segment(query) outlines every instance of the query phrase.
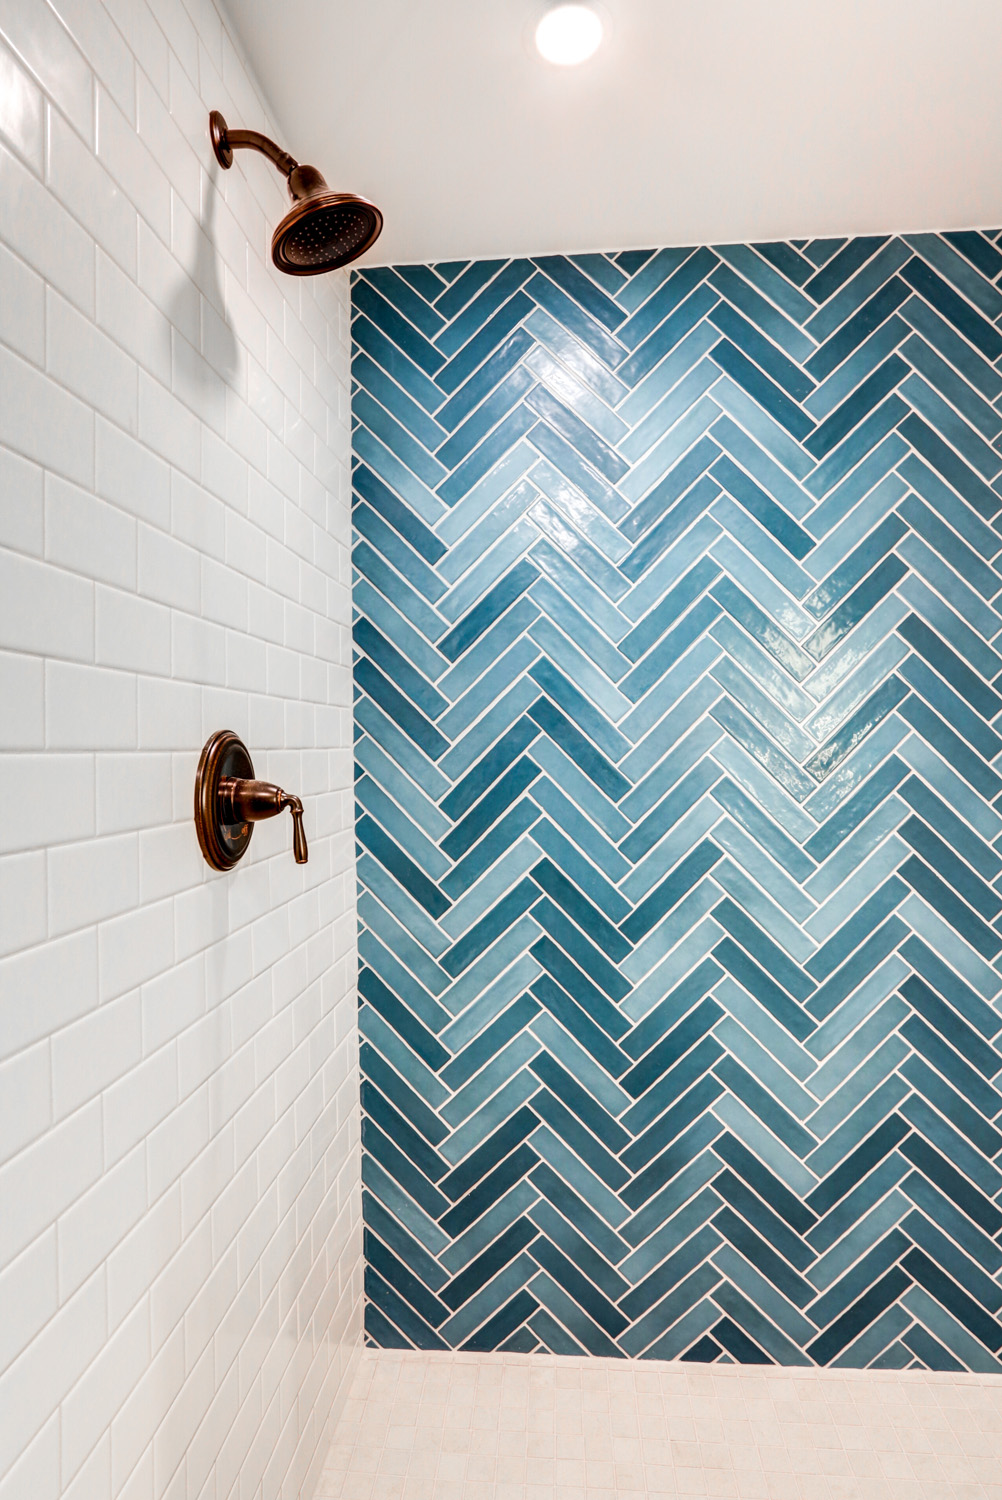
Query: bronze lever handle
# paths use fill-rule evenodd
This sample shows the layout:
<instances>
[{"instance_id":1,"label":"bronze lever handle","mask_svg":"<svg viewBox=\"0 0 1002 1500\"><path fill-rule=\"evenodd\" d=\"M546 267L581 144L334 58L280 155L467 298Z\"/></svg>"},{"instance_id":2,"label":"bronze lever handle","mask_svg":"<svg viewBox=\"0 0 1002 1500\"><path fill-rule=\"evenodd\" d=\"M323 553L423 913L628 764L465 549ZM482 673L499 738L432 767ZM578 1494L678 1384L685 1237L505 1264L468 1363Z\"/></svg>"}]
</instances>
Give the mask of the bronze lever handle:
<instances>
[{"instance_id":1,"label":"bronze lever handle","mask_svg":"<svg viewBox=\"0 0 1002 1500\"><path fill-rule=\"evenodd\" d=\"M241 857L249 844L255 822L272 817L289 807L293 820L293 849L296 863L304 864L309 860L301 800L276 785L254 779L254 770L248 750L232 731L219 731L211 737L203 749L196 777L194 807L197 836L204 856L213 869L231 869Z\"/></svg>"},{"instance_id":2,"label":"bronze lever handle","mask_svg":"<svg viewBox=\"0 0 1002 1500\"><path fill-rule=\"evenodd\" d=\"M276 785L257 780L228 776L220 779L218 789L221 821L227 824L262 821L276 815L287 807L291 810L294 827L293 847L296 864L308 863L308 849L303 823L303 804L297 796L287 793Z\"/></svg>"}]
</instances>

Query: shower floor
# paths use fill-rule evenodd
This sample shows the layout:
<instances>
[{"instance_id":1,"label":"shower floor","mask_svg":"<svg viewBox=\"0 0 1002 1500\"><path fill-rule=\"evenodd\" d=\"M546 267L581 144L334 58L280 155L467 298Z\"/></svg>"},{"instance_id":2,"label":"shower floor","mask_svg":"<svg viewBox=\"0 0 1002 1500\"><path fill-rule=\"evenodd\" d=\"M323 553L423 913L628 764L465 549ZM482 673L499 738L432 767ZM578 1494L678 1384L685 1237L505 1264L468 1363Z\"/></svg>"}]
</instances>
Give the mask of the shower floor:
<instances>
[{"instance_id":1,"label":"shower floor","mask_svg":"<svg viewBox=\"0 0 1002 1500\"><path fill-rule=\"evenodd\" d=\"M364 1350L316 1491L317 1500L657 1500L661 1497L700 1496L712 1500L752 1497L792 1500L1002 1500L1002 1376L773 1369L525 1355L428 1354Z\"/></svg>"}]
</instances>

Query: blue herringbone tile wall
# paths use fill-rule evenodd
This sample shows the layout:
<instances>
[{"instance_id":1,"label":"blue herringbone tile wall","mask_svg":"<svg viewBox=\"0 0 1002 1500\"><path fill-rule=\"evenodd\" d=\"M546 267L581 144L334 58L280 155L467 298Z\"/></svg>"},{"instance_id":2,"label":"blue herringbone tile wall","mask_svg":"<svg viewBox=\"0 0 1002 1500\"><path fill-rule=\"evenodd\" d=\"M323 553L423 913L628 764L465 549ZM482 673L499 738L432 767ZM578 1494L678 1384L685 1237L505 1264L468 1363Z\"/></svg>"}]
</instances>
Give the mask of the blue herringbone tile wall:
<instances>
[{"instance_id":1,"label":"blue herringbone tile wall","mask_svg":"<svg viewBox=\"0 0 1002 1500\"><path fill-rule=\"evenodd\" d=\"M973 232L378 269L354 278L355 608L364 1173L369 1341L379 1344L828 1365L1002 1370L1001 1046L1002 652L1002 234Z\"/></svg>"}]
</instances>

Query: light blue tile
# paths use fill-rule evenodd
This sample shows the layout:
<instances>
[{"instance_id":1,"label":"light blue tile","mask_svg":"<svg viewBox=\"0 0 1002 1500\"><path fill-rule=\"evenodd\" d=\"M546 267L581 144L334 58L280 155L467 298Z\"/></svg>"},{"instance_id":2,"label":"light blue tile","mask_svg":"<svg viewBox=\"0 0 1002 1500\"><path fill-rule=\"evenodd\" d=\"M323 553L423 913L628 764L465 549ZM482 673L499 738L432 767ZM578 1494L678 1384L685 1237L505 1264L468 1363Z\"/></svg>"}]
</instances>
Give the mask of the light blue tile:
<instances>
[{"instance_id":1,"label":"light blue tile","mask_svg":"<svg viewBox=\"0 0 1002 1500\"><path fill-rule=\"evenodd\" d=\"M1002 254L993 234L969 233L617 253L364 271L355 275L355 744L360 808L370 808L357 855L366 1209L376 1244L398 1247L401 1272L372 1281L371 1337L437 1343L672 1358L743 1355L729 1321L779 1364L996 1369L999 1326L962 1299L1002 1267L1002 1181L990 1043L1002 1026L1002 965L982 958L999 940L966 913L972 898L992 919L1002 821L995 757L1002 656L1002 394ZM298 614L261 623L268 640L304 649L303 687L318 706L314 757L333 755L344 682L335 634L344 594L330 584L330 624L306 641ZM896 1300L868 1324L866 1269L899 1257ZM922 897L898 875L924 879L902 826L944 841ZM338 561L321 541L299 564L314 594ZM744 1191L744 1207L719 1222L764 1238L730 1245L708 1221Z\"/></svg>"}]
</instances>

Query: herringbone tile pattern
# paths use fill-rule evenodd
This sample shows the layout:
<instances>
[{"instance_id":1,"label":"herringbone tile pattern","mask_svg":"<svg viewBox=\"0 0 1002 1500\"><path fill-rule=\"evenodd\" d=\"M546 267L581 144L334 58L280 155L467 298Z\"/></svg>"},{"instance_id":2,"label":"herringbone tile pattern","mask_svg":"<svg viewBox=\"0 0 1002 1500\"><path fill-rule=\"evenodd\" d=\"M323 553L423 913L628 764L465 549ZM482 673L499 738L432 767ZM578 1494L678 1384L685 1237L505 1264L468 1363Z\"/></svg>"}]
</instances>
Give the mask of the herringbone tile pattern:
<instances>
[{"instance_id":1,"label":"herringbone tile pattern","mask_svg":"<svg viewBox=\"0 0 1002 1500\"><path fill-rule=\"evenodd\" d=\"M357 777L368 1337L374 1344L857 1367L1002 1370L1000 1006L1001 614L1002 255L997 234L962 233L371 270L353 280Z\"/></svg>"}]
</instances>

